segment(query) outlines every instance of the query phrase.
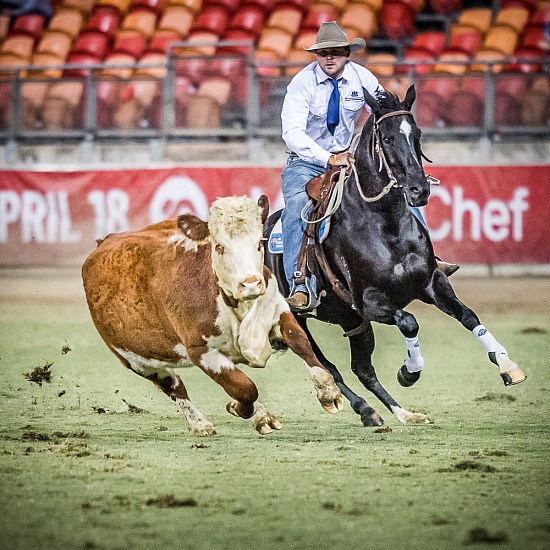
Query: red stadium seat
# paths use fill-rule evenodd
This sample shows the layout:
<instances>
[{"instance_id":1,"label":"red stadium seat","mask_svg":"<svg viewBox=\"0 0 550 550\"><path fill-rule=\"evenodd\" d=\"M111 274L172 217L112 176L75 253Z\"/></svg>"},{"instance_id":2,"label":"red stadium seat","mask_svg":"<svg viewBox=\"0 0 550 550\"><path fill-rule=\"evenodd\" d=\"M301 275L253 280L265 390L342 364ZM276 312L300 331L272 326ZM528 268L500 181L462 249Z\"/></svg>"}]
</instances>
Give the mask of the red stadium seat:
<instances>
[{"instance_id":1,"label":"red stadium seat","mask_svg":"<svg viewBox=\"0 0 550 550\"><path fill-rule=\"evenodd\" d=\"M229 12L221 6L211 6L210 7L206 7L195 21L192 26L193 31L210 32L219 36L223 35L225 32L229 22Z\"/></svg>"},{"instance_id":2,"label":"red stadium seat","mask_svg":"<svg viewBox=\"0 0 550 550\"><path fill-rule=\"evenodd\" d=\"M21 15L14 20L9 34L22 34L31 36L35 41L41 36L44 29L44 23L45 19L44 16L36 14L29 14L25 15Z\"/></svg>"},{"instance_id":3,"label":"red stadium seat","mask_svg":"<svg viewBox=\"0 0 550 550\"><path fill-rule=\"evenodd\" d=\"M204 58L190 58L188 59L183 59L177 60L175 66L176 76L187 77L193 82L200 82L209 69L209 64Z\"/></svg>"},{"instance_id":4,"label":"red stadium seat","mask_svg":"<svg viewBox=\"0 0 550 550\"><path fill-rule=\"evenodd\" d=\"M546 24L550 24L550 5L548 2L544 3L541 2L536 9L532 15L529 20L529 25L540 25L544 26Z\"/></svg>"},{"instance_id":5,"label":"red stadium seat","mask_svg":"<svg viewBox=\"0 0 550 550\"><path fill-rule=\"evenodd\" d=\"M436 60L436 56L424 49L409 47L405 49L405 60L412 63L405 65L399 66L399 72L403 74L408 73L412 64L413 69L416 74L426 74L431 72L434 66L433 62ZM426 63L421 63L421 61L426 61Z\"/></svg>"},{"instance_id":6,"label":"red stadium seat","mask_svg":"<svg viewBox=\"0 0 550 550\"><path fill-rule=\"evenodd\" d=\"M116 36L112 50L113 52L127 54L137 58L141 56L145 50L147 43L146 37L134 31L119 31Z\"/></svg>"},{"instance_id":7,"label":"red stadium seat","mask_svg":"<svg viewBox=\"0 0 550 550\"><path fill-rule=\"evenodd\" d=\"M322 23L333 21L337 19L337 13L333 5L324 4L313 4L309 10L302 23L302 30L312 30L317 32Z\"/></svg>"},{"instance_id":8,"label":"red stadium seat","mask_svg":"<svg viewBox=\"0 0 550 550\"><path fill-rule=\"evenodd\" d=\"M257 6L244 6L236 12L234 14L231 18L228 26L228 30L240 30L248 32L257 37L260 33L263 27L265 15L262 9Z\"/></svg>"},{"instance_id":9,"label":"red stadium seat","mask_svg":"<svg viewBox=\"0 0 550 550\"><path fill-rule=\"evenodd\" d=\"M84 77L88 76L90 72L87 66L95 65L100 64L102 60L98 57L90 54L78 53L70 53L66 61L67 64L83 65L85 67L75 68L71 68L63 70L63 77Z\"/></svg>"},{"instance_id":10,"label":"red stadium seat","mask_svg":"<svg viewBox=\"0 0 550 550\"><path fill-rule=\"evenodd\" d=\"M394 1L384 2L379 15L380 31L388 38L394 40L400 40L408 38L412 36L414 31L414 12L408 5Z\"/></svg>"},{"instance_id":11,"label":"red stadium seat","mask_svg":"<svg viewBox=\"0 0 550 550\"><path fill-rule=\"evenodd\" d=\"M512 126L521 124L521 102L515 98L504 92L497 91L495 94L494 119L494 124L497 126Z\"/></svg>"},{"instance_id":12,"label":"red stadium seat","mask_svg":"<svg viewBox=\"0 0 550 550\"><path fill-rule=\"evenodd\" d=\"M149 51L162 53L166 55L168 51L168 47L170 43L181 42L182 38L176 33L172 31L164 31L160 30L155 32L149 44L148 49Z\"/></svg>"},{"instance_id":13,"label":"red stadium seat","mask_svg":"<svg viewBox=\"0 0 550 550\"><path fill-rule=\"evenodd\" d=\"M120 16L117 10L111 6L96 6L91 15L87 25L87 30L101 32L110 38L114 36L119 26Z\"/></svg>"},{"instance_id":14,"label":"red stadium seat","mask_svg":"<svg viewBox=\"0 0 550 550\"><path fill-rule=\"evenodd\" d=\"M263 10L265 15L269 15L273 10L275 6L275 0L241 0L241 7L251 5L259 7Z\"/></svg>"},{"instance_id":15,"label":"red stadium seat","mask_svg":"<svg viewBox=\"0 0 550 550\"><path fill-rule=\"evenodd\" d=\"M535 61L539 59L542 61L544 54L540 50L532 48L517 48L513 54L513 57L517 59L517 61L505 65L505 70L515 72L528 73L541 72L543 67L541 63L530 63L527 61Z\"/></svg>"},{"instance_id":16,"label":"red stadium seat","mask_svg":"<svg viewBox=\"0 0 550 550\"><path fill-rule=\"evenodd\" d=\"M415 14L418 13L423 10L425 4L424 0L397 0L402 3L403 3L411 8L411 9Z\"/></svg>"},{"instance_id":17,"label":"red stadium seat","mask_svg":"<svg viewBox=\"0 0 550 550\"><path fill-rule=\"evenodd\" d=\"M165 7L165 0L132 0L130 7L131 11L135 8L139 8L149 10L156 14L161 14Z\"/></svg>"},{"instance_id":18,"label":"red stadium seat","mask_svg":"<svg viewBox=\"0 0 550 550\"><path fill-rule=\"evenodd\" d=\"M248 42L254 45L257 41L258 36L248 31L240 30L228 30L223 37L223 41ZM232 46L224 46L218 48L218 53L223 54L237 54L246 55L250 52L250 47L245 45L236 45Z\"/></svg>"},{"instance_id":19,"label":"red stadium seat","mask_svg":"<svg viewBox=\"0 0 550 550\"><path fill-rule=\"evenodd\" d=\"M449 15L457 12L462 9L462 0L427 0L431 8L436 14L445 15Z\"/></svg>"},{"instance_id":20,"label":"red stadium seat","mask_svg":"<svg viewBox=\"0 0 550 550\"><path fill-rule=\"evenodd\" d=\"M532 48L537 49L543 52L550 52L550 41L544 32L544 27L540 25L528 25L525 30L522 37L521 44L523 48Z\"/></svg>"},{"instance_id":21,"label":"red stadium seat","mask_svg":"<svg viewBox=\"0 0 550 550\"><path fill-rule=\"evenodd\" d=\"M449 42L448 50L453 51L463 52L471 56L480 47L482 40L482 36L479 30L472 27L459 25L454 25L451 29L451 34Z\"/></svg>"},{"instance_id":22,"label":"red stadium seat","mask_svg":"<svg viewBox=\"0 0 550 550\"><path fill-rule=\"evenodd\" d=\"M486 86L485 80L483 76L467 76L462 79L460 87L460 91L468 92L476 96L483 101L485 96Z\"/></svg>"},{"instance_id":23,"label":"red stadium seat","mask_svg":"<svg viewBox=\"0 0 550 550\"><path fill-rule=\"evenodd\" d=\"M468 91L460 91L454 93L447 105L446 112L446 118L451 126L464 127L482 127L484 115L484 104L483 100Z\"/></svg>"},{"instance_id":24,"label":"red stadium seat","mask_svg":"<svg viewBox=\"0 0 550 550\"><path fill-rule=\"evenodd\" d=\"M538 0L501 0L500 5L501 9L511 7L524 7L528 9L530 13L533 13L536 9L538 5Z\"/></svg>"},{"instance_id":25,"label":"red stadium seat","mask_svg":"<svg viewBox=\"0 0 550 550\"><path fill-rule=\"evenodd\" d=\"M109 46L109 40L107 36L101 32L89 31L85 31L79 35L72 49L73 52L78 53L87 53L96 56L101 59L104 58Z\"/></svg>"},{"instance_id":26,"label":"red stadium seat","mask_svg":"<svg viewBox=\"0 0 550 550\"><path fill-rule=\"evenodd\" d=\"M412 48L417 49L423 49L435 56L439 56L442 52L445 46L446 38L446 34L441 31L427 31L423 32L419 32L415 37L412 43Z\"/></svg>"},{"instance_id":27,"label":"red stadium seat","mask_svg":"<svg viewBox=\"0 0 550 550\"><path fill-rule=\"evenodd\" d=\"M209 7L214 6L220 7L226 10L230 15L234 12L239 8L241 1L239 0L204 0L203 10Z\"/></svg>"},{"instance_id":28,"label":"red stadium seat","mask_svg":"<svg viewBox=\"0 0 550 550\"><path fill-rule=\"evenodd\" d=\"M528 90L530 85L530 78L523 75L499 74L495 80L495 92L497 93L508 94L519 102Z\"/></svg>"}]
</instances>

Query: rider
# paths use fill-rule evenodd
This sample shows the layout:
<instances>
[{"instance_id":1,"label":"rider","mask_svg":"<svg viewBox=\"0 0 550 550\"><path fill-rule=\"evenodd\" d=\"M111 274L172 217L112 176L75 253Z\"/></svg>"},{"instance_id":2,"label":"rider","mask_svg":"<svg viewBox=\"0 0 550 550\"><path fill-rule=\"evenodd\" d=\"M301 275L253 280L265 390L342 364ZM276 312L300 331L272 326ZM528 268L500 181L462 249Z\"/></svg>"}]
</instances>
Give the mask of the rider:
<instances>
[{"instance_id":1,"label":"rider","mask_svg":"<svg viewBox=\"0 0 550 550\"><path fill-rule=\"evenodd\" d=\"M289 84L282 108L282 136L289 150L287 163L282 173L282 189L285 205L282 216L284 270L290 289L290 297L286 299L293 311L308 310L314 300L310 293L315 290L294 281L303 275L297 271L298 256L305 226L301 219L301 213L308 200L305 186L310 179L335 166L349 168L353 158L348 150L355 130L355 125L363 107L370 111L364 100L363 87L375 98L384 91L377 79L367 68L348 60L351 53L366 47L366 42L361 38L354 38L350 43L344 30L336 21L322 23L318 31L316 43L306 50L316 54L317 59L299 72ZM453 272L459 267L441 262L440 267ZM425 227L420 210L413 208L413 212Z\"/></svg>"}]
</instances>

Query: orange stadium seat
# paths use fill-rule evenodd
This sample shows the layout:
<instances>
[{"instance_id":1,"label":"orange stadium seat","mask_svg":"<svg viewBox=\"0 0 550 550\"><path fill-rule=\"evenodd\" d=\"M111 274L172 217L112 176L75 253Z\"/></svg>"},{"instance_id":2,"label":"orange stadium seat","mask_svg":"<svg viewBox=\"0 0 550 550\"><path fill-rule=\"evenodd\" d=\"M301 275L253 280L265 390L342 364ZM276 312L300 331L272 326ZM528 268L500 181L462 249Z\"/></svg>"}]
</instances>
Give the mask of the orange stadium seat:
<instances>
[{"instance_id":1,"label":"orange stadium seat","mask_svg":"<svg viewBox=\"0 0 550 550\"><path fill-rule=\"evenodd\" d=\"M490 70L494 72L500 72L504 69L504 65L500 63L494 63L496 62L505 60L508 55L495 50L481 49L474 53L473 60L476 63L473 63L470 68L471 71L480 71L484 72Z\"/></svg>"},{"instance_id":2,"label":"orange stadium seat","mask_svg":"<svg viewBox=\"0 0 550 550\"><path fill-rule=\"evenodd\" d=\"M255 52L255 59L257 64L256 69L257 74L261 76L281 76L281 68L282 67L270 64L281 62L282 58L278 54L271 50L265 49L257 48Z\"/></svg>"},{"instance_id":3,"label":"orange stadium seat","mask_svg":"<svg viewBox=\"0 0 550 550\"><path fill-rule=\"evenodd\" d=\"M203 4L202 0L167 0L167 4L166 9L170 9L173 6L183 7L189 10L196 16L202 9Z\"/></svg>"},{"instance_id":4,"label":"orange stadium seat","mask_svg":"<svg viewBox=\"0 0 550 550\"><path fill-rule=\"evenodd\" d=\"M518 36L516 31L507 26L494 26L490 28L485 36L483 43L483 48L490 50L494 50L509 55L511 55L515 49L518 42Z\"/></svg>"},{"instance_id":5,"label":"orange stadium seat","mask_svg":"<svg viewBox=\"0 0 550 550\"><path fill-rule=\"evenodd\" d=\"M61 66L66 62L65 57L61 57L54 54L35 52L32 57L31 64L35 67L27 73L27 78L50 78L54 79L62 76L62 71Z\"/></svg>"},{"instance_id":6,"label":"orange stadium seat","mask_svg":"<svg viewBox=\"0 0 550 550\"><path fill-rule=\"evenodd\" d=\"M113 38L119 26L120 16L117 10L111 6L97 6L93 11L87 25L87 30L101 32L110 38Z\"/></svg>"},{"instance_id":7,"label":"orange stadium seat","mask_svg":"<svg viewBox=\"0 0 550 550\"><path fill-rule=\"evenodd\" d=\"M3 54L9 54L18 57L23 61L27 61L30 59L34 46L34 38L27 35L16 35L14 36L8 36L1 46L0 51Z\"/></svg>"},{"instance_id":8,"label":"orange stadium seat","mask_svg":"<svg viewBox=\"0 0 550 550\"><path fill-rule=\"evenodd\" d=\"M124 18L122 22L121 28L127 30L132 30L140 33L149 39L152 35L156 26L157 20L157 16L155 13L141 9L137 9L128 13Z\"/></svg>"},{"instance_id":9,"label":"orange stadium seat","mask_svg":"<svg viewBox=\"0 0 550 550\"><path fill-rule=\"evenodd\" d=\"M53 31L57 31L65 33L73 39L78 35L82 27L84 19L83 15L80 11L73 9L66 9L64 8L59 10L55 13L48 26L48 30Z\"/></svg>"},{"instance_id":10,"label":"orange stadium seat","mask_svg":"<svg viewBox=\"0 0 550 550\"><path fill-rule=\"evenodd\" d=\"M262 50L268 50L274 52L279 59L285 59L291 48L293 40L293 36L290 34L280 29L264 28L258 43L258 48Z\"/></svg>"},{"instance_id":11,"label":"orange stadium seat","mask_svg":"<svg viewBox=\"0 0 550 550\"><path fill-rule=\"evenodd\" d=\"M229 22L229 12L224 8L220 6L206 6L203 10L193 24L192 27L193 31L209 32L213 33L219 36L223 35L225 32Z\"/></svg>"},{"instance_id":12,"label":"orange stadium seat","mask_svg":"<svg viewBox=\"0 0 550 550\"><path fill-rule=\"evenodd\" d=\"M147 43L147 39L141 34L134 31L127 31L121 30L116 35L113 46L112 51L118 53L128 54L135 58L137 58L141 56L145 50Z\"/></svg>"},{"instance_id":13,"label":"orange stadium seat","mask_svg":"<svg viewBox=\"0 0 550 550\"><path fill-rule=\"evenodd\" d=\"M303 15L302 11L292 6L283 6L279 7L276 7L269 17L266 26L275 29L280 29L294 36L297 34L300 28Z\"/></svg>"},{"instance_id":14,"label":"orange stadium seat","mask_svg":"<svg viewBox=\"0 0 550 550\"><path fill-rule=\"evenodd\" d=\"M84 16L88 16L91 12L95 4L95 0L65 0L62 5L63 7L76 9L82 12Z\"/></svg>"},{"instance_id":15,"label":"orange stadium seat","mask_svg":"<svg viewBox=\"0 0 550 550\"><path fill-rule=\"evenodd\" d=\"M160 19L157 28L158 30L175 32L182 37L187 36L192 26L194 18L193 12L187 8L182 6L171 6L166 9Z\"/></svg>"},{"instance_id":16,"label":"orange stadium seat","mask_svg":"<svg viewBox=\"0 0 550 550\"><path fill-rule=\"evenodd\" d=\"M444 51L439 57L438 61L432 70L435 72L443 72L457 75L460 74L464 74L468 69L467 63L459 63L462 62L466 62L470 59L468 55L462 52L458 52Z\"/></svg>"},{"instance_id":17,"label":"orange stadium seat","mask_svg":"<svg viewBox=\"0 0 550 550\"><path fill-rule=\"evenodd\" d=\"M355 3L362 3L368 5L375 13L379 12L382 7L383 3L383 0L351 0ZM323 3L322 0L319 0L320 3Z\"/></svg>"},{"instance_id":18,"label":"orange stadium seat","mask_svg":"<svg viewBox=\"0 0 550 550\"><path fill-rule=\"evenodd\" d=\"M0 14L0 43L2 43L6 37L9 31L10 19L9 15L5 14Z\"/></svg>"},{"instance_id":19,"label":"orange stadium seat","mask_svg":"<svg viewBox=\"0 0 550 550\"><path fill-rule=\"evenodd\" d=\"M348 0L323 0L323 4L331 6L335 11L337 15L337 18L341 15L348 5ZM306 12L307 14L307 9Z\"/></svg>"},{"instance_id":20,"label":"orange stadium seat","mask_svg":"<svg viewBox=\"0 0 550 550\"><path fill-rule=\"evenodd\" d=\"M298 73L301 69L313 61L314 61L314 55L310 52L308 52L302 49L292 49L288 54L286 58L287 63L295 64L299 64L299 66L289 67L285 67L285 76L293 76Z\"/></svg>"},{"instance_id":21,"label":"orange stadium seat","mask_svg":"<svg viewBox=\"0 0 550 550\"><path fill-rule=\"evenodd\" d=\"M377 32L377 17L375 13L368 5L359 3L351 3L343 12L341 19L342 26L347 29L352 28L356 29L359 32L360 36L366 39L369 38Z\"/></svg>"},{"instance_id":22,"label":"orange stadium seat","mask_svg":"<svg viewBox=\"0 0 550 550\"><path fill-rule=\"evenodd\" d=\"M95 5L102 6L110 6L116 8L120 14L125 14L128 10L130 6L132 0L97 0Z\"/></svg>"},{"instance_id":23,"label":"orange stadium seat","mask_svg":"<svg viewBox=\"0 0 550 550\"><path fill-rule=\"evenodd\" d=\"M29 14L18 16L11 25L10 34L14 35L17 34L29 35L35 40L39 39L44 29L44 24L45 20L44 16L36 14Z\"/></svg>"},{"instance_id":24,"label":"orange stadium seat","mask_svg":"<svg viewBox=\"0 0 550 550\"><path fill-rule=\"evenodd\" d=\"M508 7L500 10L497 15L495 22L496 25L508 26L512 28L516 33L520 34L523 30L529 18L529 10L524 7Z\"/></svg>"},{"instance_id":25,"label":"orange stadium seat","mask_svg":"<svg viewBox=\"0 0 550 550\"><path fill-rule=\"evenodd\" d=\"M262 9L257 6L244 6L234 13L229 22L228 30L239 30L249 32L257 37L262 30L265 19L265 15Z\"/></svg>"},{"instance_id":26,"label":"orange stadium seat","mask_svg":"<svg viewBox=\"0 0 550 550\"><path fill-rule=\"evenodd\" d=\"M309 47L315 44L316 40L317 30L301 30L295 40L294 45L295 49L304 49ZM348 34L348 39L351 40L350 36Z\"/></svg>"},{"instance_id":27,"label":"orange stadium seat","mask_svg":"<svg viewBox=\"0 0 550 550\"><path fill-rule=\"evenodd\" d=\"M411 7L401 2L394 1L384 2L379 15L380 31L388 38L394 40L400 40L412 37L415 28L414 23L415 14Z\"/></svg>"},{"instance_id":28,"label":"orange stadium seat","mask_svg":"<svg viewBox=\"0 0 550 550\"><path fill-rule=\"evenodd\" d=\"M77 38L72 48L72 51L78 53L88 53L96 56L103 60L108 50L109 44L109 40L107 36L101 32L91 31L83 31Z\"/></svg>"},{"instance_id":29,"label":"orange stadium seat","mask_svg":"<svg viewBox=\"0 0 550 550\"><path fill-rule=\"evenodd\" d=\"M50 83L46 82L24 82L21 86L21 96L22 104L21 115L23 128L33 130L40 129L42 124L41 119L41 113L46 93Z\"/></svg>"},{"instance_id":30,"label":"orange stadium seat","mask_svg":"<svg viewBox=\"0 0 550 550\"><path fill-rule=\"evenodd\" d=\"M99 72L99 76L102 78L108 78L127 79L132 75L136 61L136 58L126 53L114 53L114 52L107 55L103 62L104 66Z\"/></svg>"},{"instance_id":31,"label":"orange stadium seat","mask_svg":"<svg viewBox=\"0 0 550 550\"><path fill-rule=\"evenodd\" d=\"M522 124L530 126L548 126L550 119L550 92L547 75L537 79L532 83L531 87L526 93L522 100L521 111L521 120Z\"/></svg>"},{"instance_id":32,"label":"orange stadium seat","mask_svg":"<svg viewBox=\"0 0 550 550\"><path fill-rule=\"evenodd\" d=\"M445 46L446 40L446 34L441 31L423 31L425 32L420 32L415 36L411 46L416 49L423 49L435 56L437 56L441 54Z\"/></svg>"},{"instance_id":33,"label":"orange stadium seat","mask_svg":"<svg viewBox=\"0 0 550 550\"><path fill-rule=\"evenodd\" d=\"M61 59L65 59L70 51L72 42L70 37L63 33L57 32L46 32L35 48L35 52L40 53L45 53L55 55Z\"/></svg>"},{"instance_id":34,"label":"orange stadium seat","mask_svg":"<svg viewBox=\"0 0 550 550\"><path fill-rule=\"evenodd\" d=\"M376 77L391 76L395 73L395 66L397 62L397 55L386 53L376 53L374 54L368 54L366 58L366 64Z\"/></svg>"},{"instance_id":35,"label":"orange stadium seat","mask_svg":"<svg viewBox=\"0 0 550 550\"><path fill-rule=\"evenodd\" d=\"M0 76L5 77L11 77L15 71L15 67L25 66L27 62L21 58L12 54L5 54L0 52ZM26 71L20 71L19 74L22 78L26 75Z\"/></svg>"},{"instance_id":36,"label":"orange stadium seat","mask_svg":"<svg viewBox=\"0 0 550 550\"><path fill-rule=\"evenodd\" d=\"M492 21L492 10L489 8L467 8L462 11L459 16L457 22L458 24L465 25L478 29L482 34L486 33L490 26Z\"/></svg>"},{"instance_id":37,"label":"orange stadium seat","mask_svg":"<svg viewBox=\"0 0 550 550\"><path fill-rule=\"evenodd\" d=\"M186 40L189 44L185 47L178 48L176 52L174 52L181 56L194 56L198 55L207 56L213 56L216 51L216 44L220 39L220 37L214 33L202 31L196 31L192 30L189 34Z\"/></svg>"},{"instance_id":38,"label":"orange stadium seat","mask_svg":"<svg viewBox=\"0 0 550 550\"><path fill-rule=\"evenodd\" d=\"M278 7L287 6L294 7L300 10L304 15L309 10L310 4L310 0L275 0L275 4L273 9L277 9Z\"/></svg>"},{"instance_id":39,"label":"orange stadium seat","mask_svg":"<svg viewBox=\"0 0 550 550\"><path fill-rule=\"evenodd\" d=\"M450 35L449 44L447 49L451 51L457 51L466 53L471 56L478 48L481 44L483 39L482 35L479 30L473 27L461 25L452 25Z\"/></svg>"},{"instance_id":40,"label":"orange stadium seat","mask_svg":"<svg viewBox=\"0 0 550 550\"><path fill-rule=\"evenodd\" d=\"M156 52L146 51L139 60L139 64L152 65L149 67L136 67L132 76L139 77L145 77L164 78L166 71L167 58L166 55Z\"/></svg>"}]
</instances>

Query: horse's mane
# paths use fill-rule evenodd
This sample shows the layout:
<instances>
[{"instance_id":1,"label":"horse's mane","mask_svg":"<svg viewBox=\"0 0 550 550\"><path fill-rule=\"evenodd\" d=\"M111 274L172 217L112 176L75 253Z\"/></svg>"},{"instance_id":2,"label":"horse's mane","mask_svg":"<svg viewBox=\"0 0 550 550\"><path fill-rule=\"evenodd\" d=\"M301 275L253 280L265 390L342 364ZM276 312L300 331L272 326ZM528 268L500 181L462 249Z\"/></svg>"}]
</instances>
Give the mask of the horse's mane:
<instances>
[{"instance_id":1,"label":"horse's mane","mask_svg":"<svg viewBox=\"0 0 550 550\"><path fill-rule=\"evenodd\" d=\"M396 95L391 92L385 90L385 91L376 94L375 98L378 103L382 109L390 111L398 110L402 107L399 99Z\"/></svg>"}]
</instances>

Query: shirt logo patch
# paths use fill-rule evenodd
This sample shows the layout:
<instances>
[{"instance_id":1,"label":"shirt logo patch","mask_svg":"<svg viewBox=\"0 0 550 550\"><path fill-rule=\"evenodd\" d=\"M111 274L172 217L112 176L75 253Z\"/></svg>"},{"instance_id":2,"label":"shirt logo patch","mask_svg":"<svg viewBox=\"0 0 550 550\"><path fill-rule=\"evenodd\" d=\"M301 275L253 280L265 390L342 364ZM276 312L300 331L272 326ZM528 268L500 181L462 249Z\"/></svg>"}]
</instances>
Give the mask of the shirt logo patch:
<instances>
[{"instance_id":1,"label":"shirt logo patch","mask_svg":"<svg viewBox=\"0 0 550 550\"><path fill-rule=\"evenodd\" d=\"M350 101L362 101L363 99L363 95L360 95L358 91L354 90L355 91L352 91L350 96L345 98L345 100Z\"/></svg>"}]
</instances>

